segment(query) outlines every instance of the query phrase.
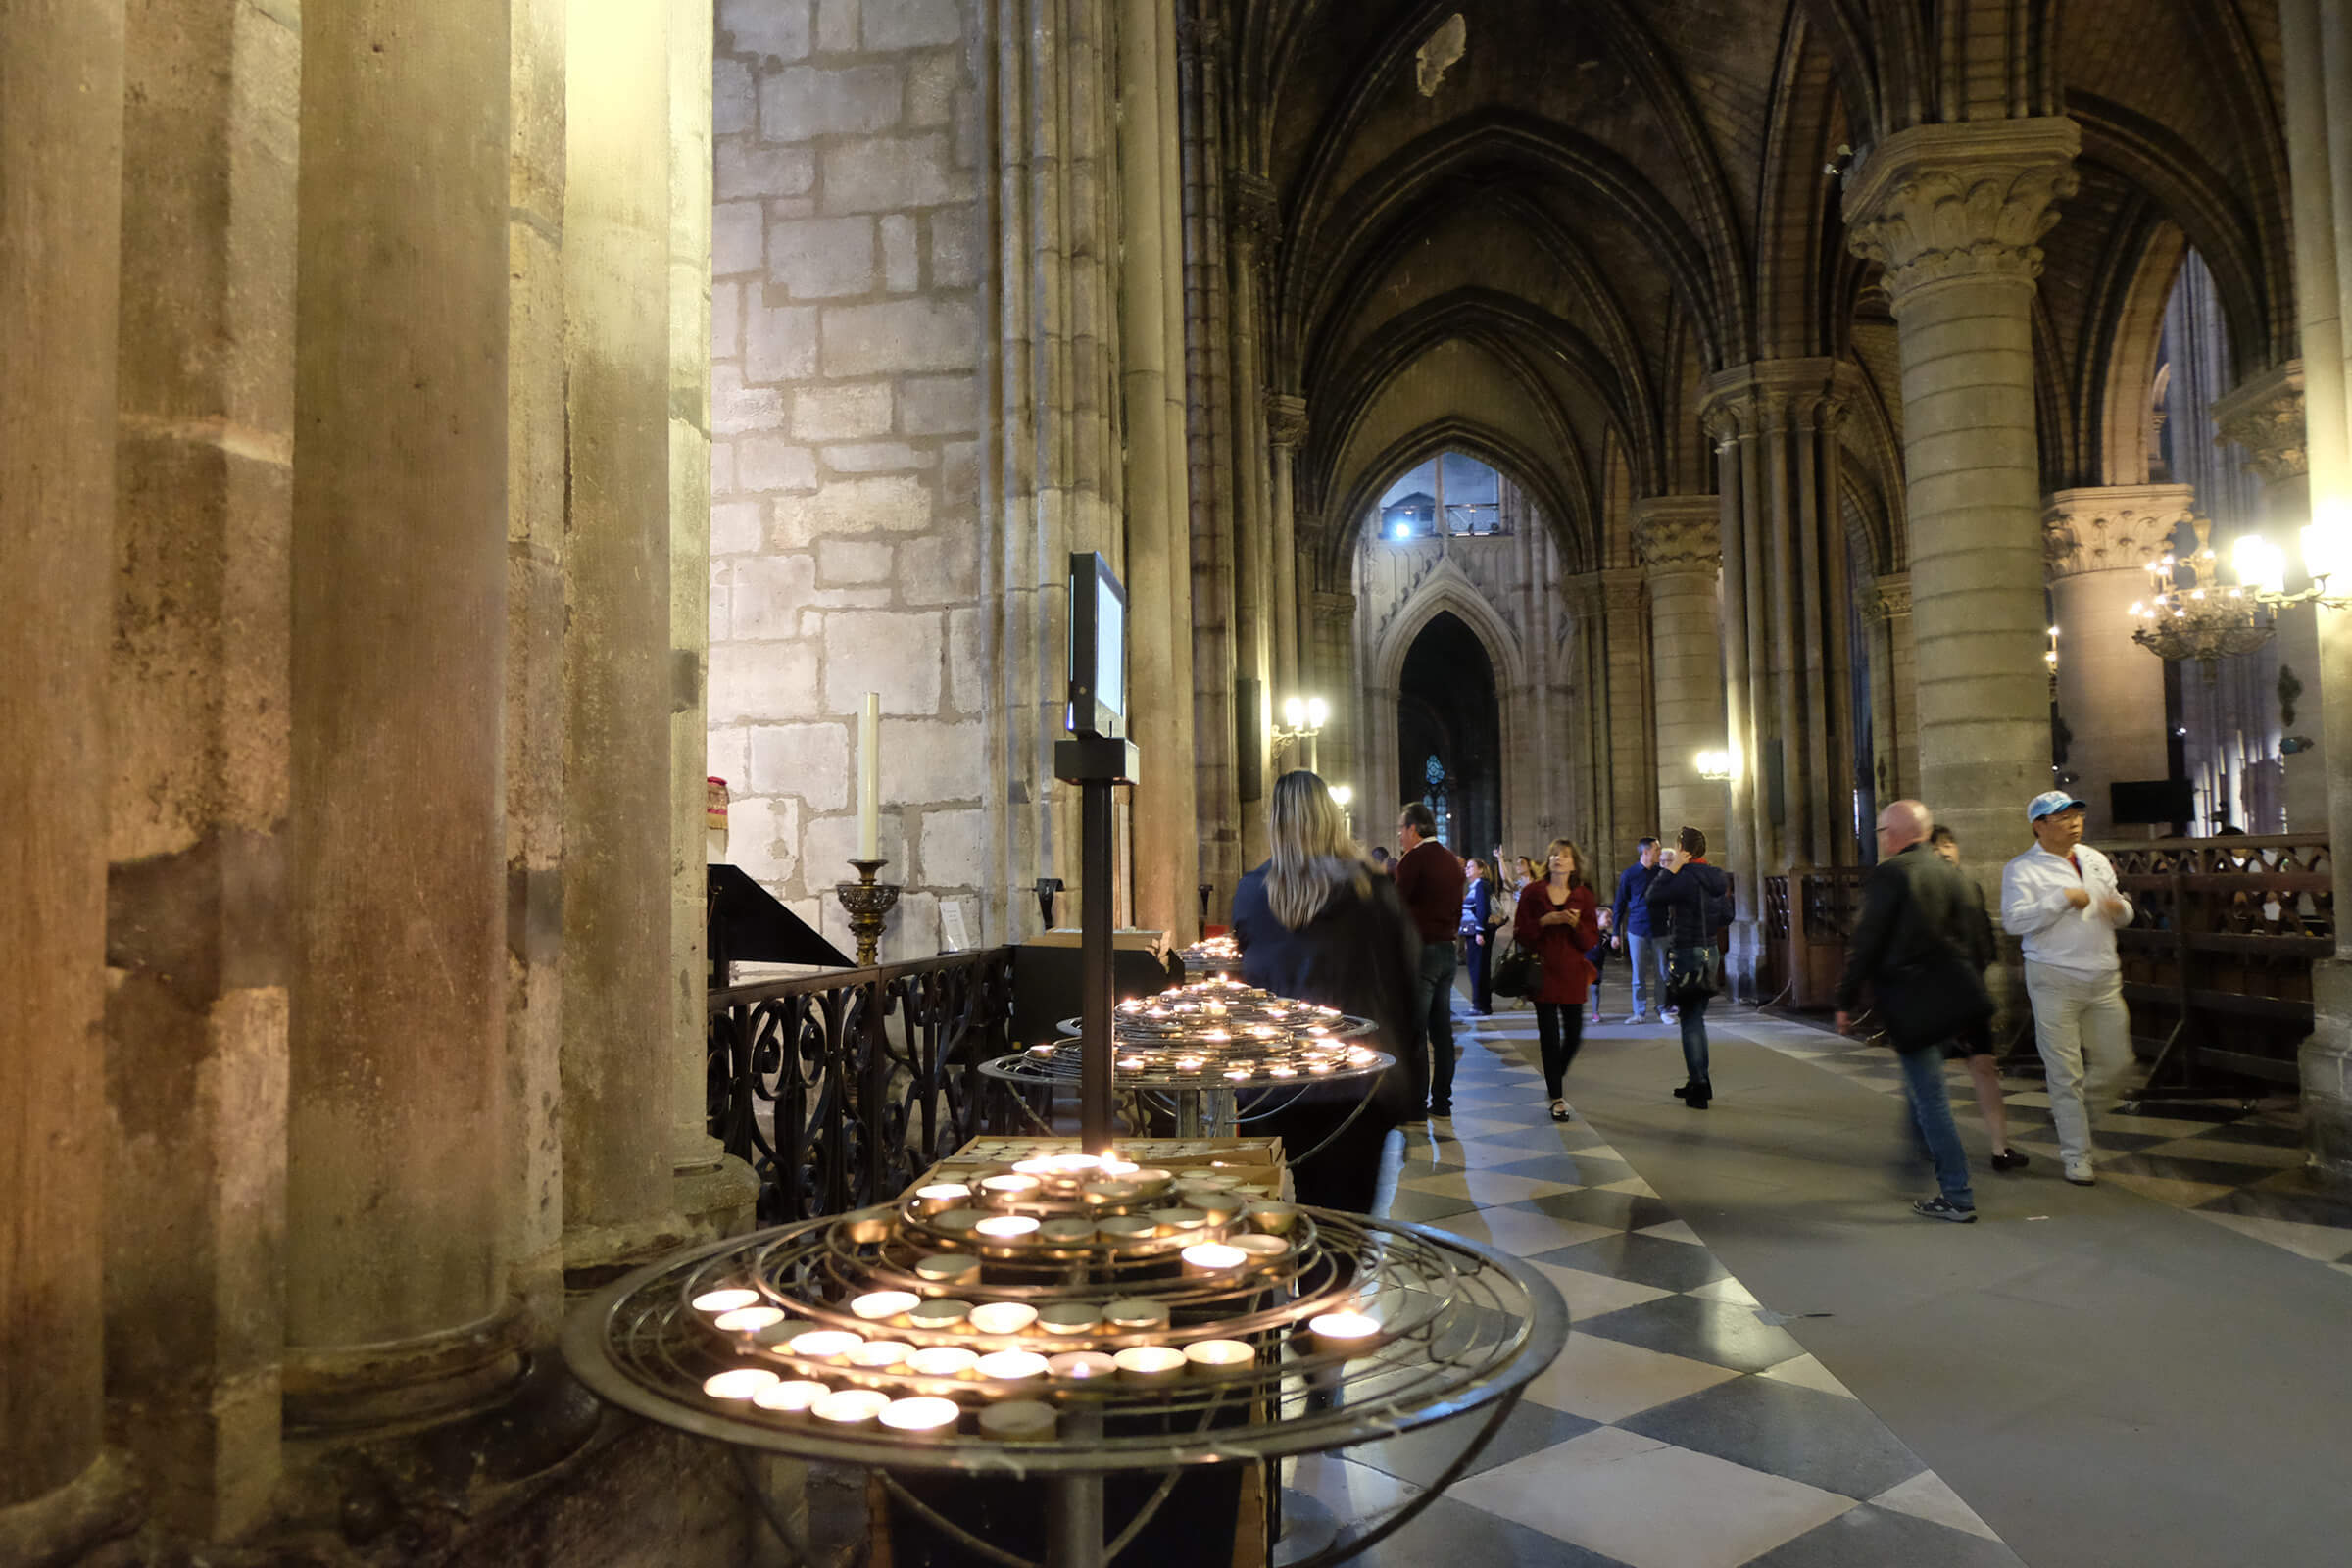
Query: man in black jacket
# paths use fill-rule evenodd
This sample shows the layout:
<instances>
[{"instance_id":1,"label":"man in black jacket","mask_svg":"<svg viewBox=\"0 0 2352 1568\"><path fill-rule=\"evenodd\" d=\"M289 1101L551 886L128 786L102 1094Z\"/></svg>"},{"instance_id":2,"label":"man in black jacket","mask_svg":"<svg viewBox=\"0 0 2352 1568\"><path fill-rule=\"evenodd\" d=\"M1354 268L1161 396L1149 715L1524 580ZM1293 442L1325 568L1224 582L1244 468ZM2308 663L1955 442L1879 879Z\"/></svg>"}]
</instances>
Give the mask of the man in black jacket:
<instances>
[{"instance_id":1,"label":"man in black jacket","mask_svg":"<svg viewBox=\"0 0 2352 1568\"><path fill-rule=\"evenodd\" d=\"M1860 988L1869 982L1903 1069L1913 1120L1935 1167L1940 1193L1911 1205L1922 1216L1968 1224L1977 1218L1965 1153L1948 1103L1943 1073L1942 1040L1990 1010L1979 969L1969 960L1971 907L1960 873L1927 847L1934 824L1928 808L1918 801L1898 800L1879 813L1879 860L1864 883L1862 907L1849 943L1847 964L1836 992L1837 1029L1846 1034Z\"/></svg>"}]
</instances>

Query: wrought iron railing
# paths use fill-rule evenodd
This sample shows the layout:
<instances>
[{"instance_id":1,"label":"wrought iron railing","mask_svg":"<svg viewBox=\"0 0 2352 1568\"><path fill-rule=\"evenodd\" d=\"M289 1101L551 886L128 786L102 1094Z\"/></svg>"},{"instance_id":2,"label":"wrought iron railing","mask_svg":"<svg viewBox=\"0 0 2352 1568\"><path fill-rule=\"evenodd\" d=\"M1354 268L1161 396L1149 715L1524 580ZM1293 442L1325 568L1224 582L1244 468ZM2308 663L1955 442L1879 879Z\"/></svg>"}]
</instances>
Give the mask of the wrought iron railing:
<instances>
[{"instance_id":1,"label":"wrought iron railing","mask_svg":"<svg viewBox=\"0 0 2352 1568\"><path fill-rule=\"evenodd\" d=\"M979 1063L1012 1046L1012 951L1004 948L891 965L845 969L709 992L708 1099L710 1132L753 1167L760 1179L760 1216L767 1224L808 1219L887 1200L929 1166L983 1131L1008 1131L1009 1100L980 1076Z\"/></svg>"}]
</instances>

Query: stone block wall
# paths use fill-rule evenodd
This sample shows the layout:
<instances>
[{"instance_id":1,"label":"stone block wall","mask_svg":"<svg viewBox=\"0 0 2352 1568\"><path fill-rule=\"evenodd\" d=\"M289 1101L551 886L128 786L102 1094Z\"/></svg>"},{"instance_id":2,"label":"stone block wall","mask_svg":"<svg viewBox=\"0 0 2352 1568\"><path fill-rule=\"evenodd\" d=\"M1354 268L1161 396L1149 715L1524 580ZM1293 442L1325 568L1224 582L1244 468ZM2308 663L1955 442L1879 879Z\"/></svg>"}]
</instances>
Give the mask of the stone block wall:
<instances>
[{"instance_id":1,"label":"stone block wall","mask_svg":"<svg viewBox=\"0 0 2352 1568\"><path fill-rule=\"evenodd\" d=\"M882 878L906 887L882 946L885 961L937 952L942 902L961 901L973 940L982 940L983 888L993 828L985 808L988 619L980 605L980 256L973 22L960 0L720 0L715 34L709 770L733 790L729 858L848 950L846 922L830 892L856 851L857 717L867 690L882 696Z\"/></svg>"}]
</instances>

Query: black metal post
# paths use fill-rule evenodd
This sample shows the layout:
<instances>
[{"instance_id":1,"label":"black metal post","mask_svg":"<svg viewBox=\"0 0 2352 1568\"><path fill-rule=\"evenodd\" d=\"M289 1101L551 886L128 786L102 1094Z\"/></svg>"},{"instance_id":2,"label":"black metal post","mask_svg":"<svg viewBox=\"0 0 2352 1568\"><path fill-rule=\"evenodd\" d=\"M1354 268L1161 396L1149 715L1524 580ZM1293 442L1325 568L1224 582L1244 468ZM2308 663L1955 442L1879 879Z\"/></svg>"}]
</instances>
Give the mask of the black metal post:
<instances>
[{"instance_id":1,"label":"black metal post","mask_svg":"<svg viewBox=\"0 0 2352 1568\"><path fill-rule=\"evenodd\" d=\"M1080 1110L1083 1151L1097 1155L1110 1152L1112 1143L1112 1012L1114 1001L1112 904L1112 782L1104 777L1082 783L1082 1039Z\"/></svg>"}]
</instances>

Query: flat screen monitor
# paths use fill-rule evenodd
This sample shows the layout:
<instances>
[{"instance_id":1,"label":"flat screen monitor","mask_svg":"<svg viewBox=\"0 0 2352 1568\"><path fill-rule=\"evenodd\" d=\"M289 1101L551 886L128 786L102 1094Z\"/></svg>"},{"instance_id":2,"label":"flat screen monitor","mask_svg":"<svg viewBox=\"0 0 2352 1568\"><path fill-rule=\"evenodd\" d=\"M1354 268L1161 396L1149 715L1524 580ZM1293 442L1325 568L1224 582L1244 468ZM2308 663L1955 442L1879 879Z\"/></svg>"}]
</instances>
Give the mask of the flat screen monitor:
<instances>
[{"instance_id":1,"label":"flat screen monitor","mask_svg":"<svg viewBox=\"0 0 2352 1568\"><path fill-rule=\"evenodd\" d=\"M1065 726L1075 735L1116 736L1122 733L1127 704L1125 673L1127 601L1123 587L1101 553L1072 553L1069 569L1069 704Z\"/></svg>"},{"instance_id":2,"label":"flat screen monitor","mask_svg":"<svg viewBox=\"0 0 2352 1568\"><path fill-rule=\"evenodd\" d=\"M2192 783L2187 777L2152 780L2112 782L2110 786L2112 821L2120 825L2146 824L2186 825L2194 811Z\"/></svg>"}]
</instances>

